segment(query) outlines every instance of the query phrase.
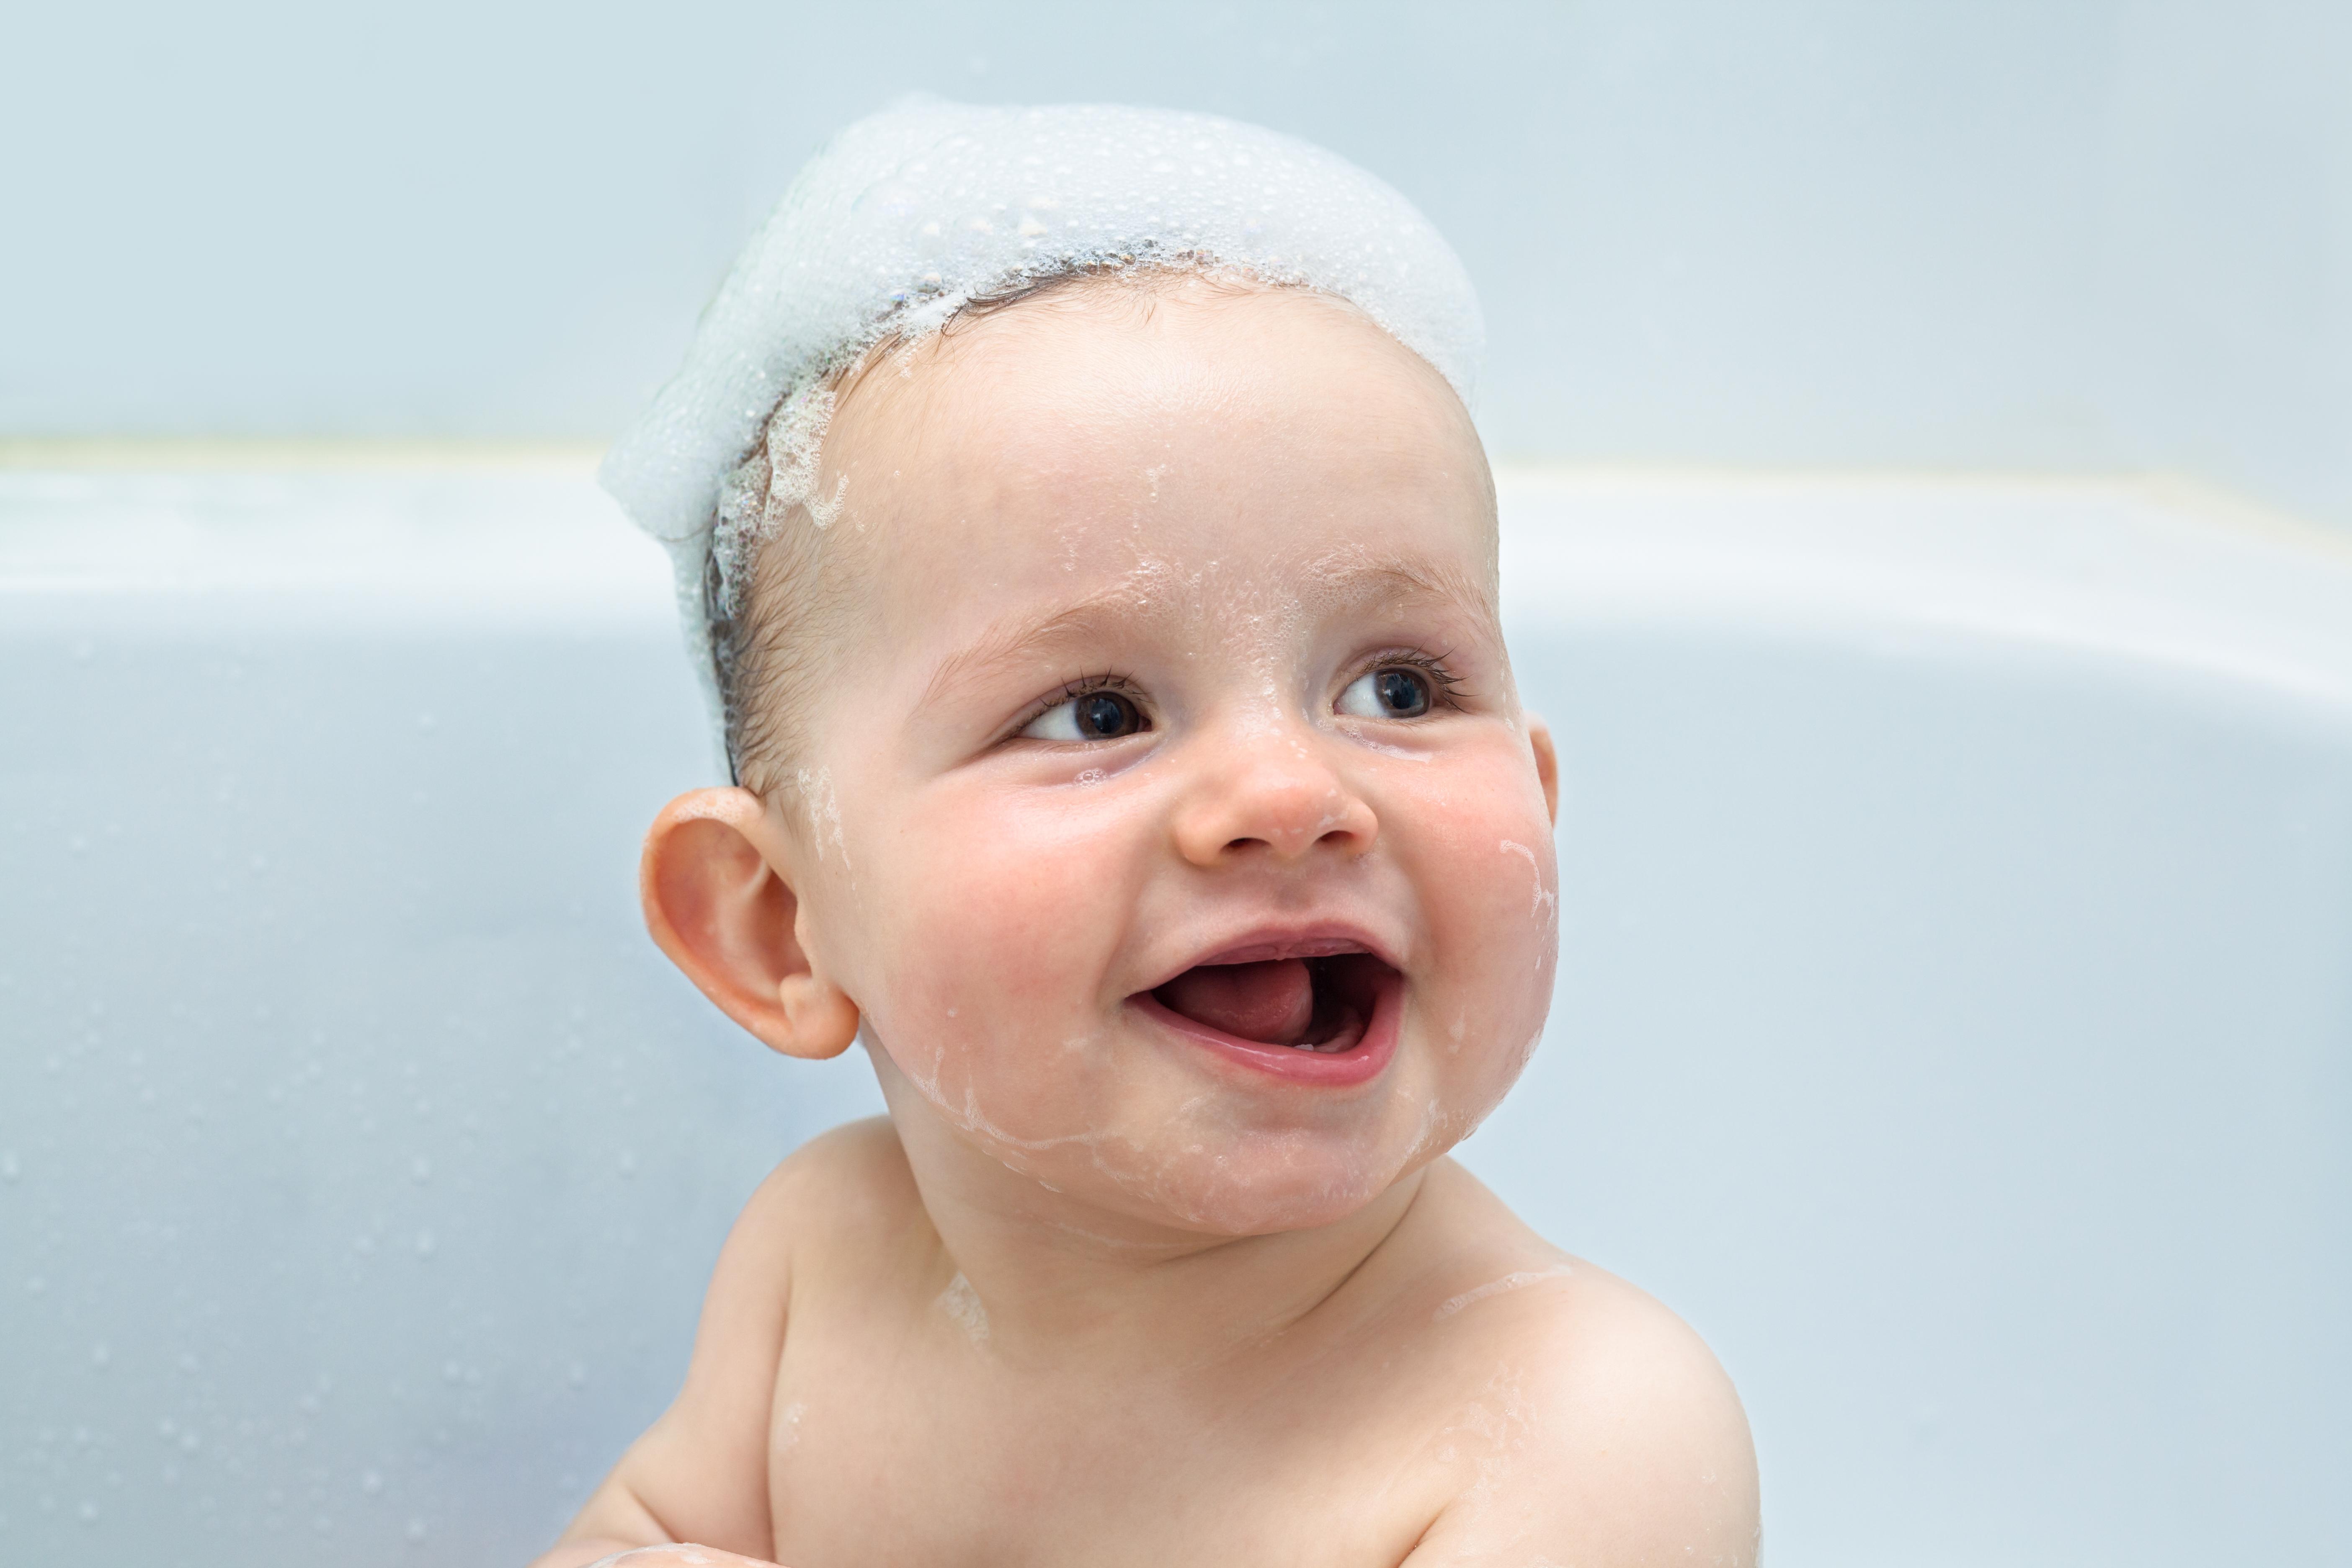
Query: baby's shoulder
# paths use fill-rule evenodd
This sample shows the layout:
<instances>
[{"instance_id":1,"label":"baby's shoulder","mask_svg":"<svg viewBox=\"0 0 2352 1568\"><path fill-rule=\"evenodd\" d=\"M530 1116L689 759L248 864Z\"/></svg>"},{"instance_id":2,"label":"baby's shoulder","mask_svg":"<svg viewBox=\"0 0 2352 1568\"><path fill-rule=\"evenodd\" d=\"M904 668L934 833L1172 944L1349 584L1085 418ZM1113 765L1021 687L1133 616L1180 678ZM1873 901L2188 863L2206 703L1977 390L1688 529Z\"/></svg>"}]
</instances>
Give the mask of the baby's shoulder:
<instances>
[{"instance_id":1,"label":"baby's shoulder","mask_svg":"<svg viewBox=\"0 0 2352 1568\"><path fill-rule=\"evenodd\" d=\"M1430 1248L1416 1289L1402 1293L1399 1330L1418 1336L1430 1405L1426 1450L1440 1478L1459 1468L1465 1486L1425 1539L1431 1561L1448 1561L1441 1546L1454 1531L1491 1531L1496 1509L1514 1516L1513 1526L1587 1552L1604 1542L1622 1553L1696 1552L1700 1561L1752 1562L1758 1488L1752 1443L1738 1394L1706 1343L1672 1310L1626 1280L1546 1244L1458 1167L1439 1178L1433 1229L1448 1239Z\"/></svg>"},{"instance_id":2,"label":"baby's shoulder","mask_svg":"<svg viewBox=\"0 0 2352 1568\"><path fill-rule=\"evenodd\" d=\"M845 1123L806 1142L774 1167L746 1205L736 1229L766 1246L802 1255L890 1237L921 1214L920 1199L896 1131L887 1116Z\"/></svg>"},{"instance_id":3,"label":"baby's shoulder","mask_svg":"<svg viewBox=\"0 0 2352 1568\"><path fill-rule=\"evenodd\" d=\"M804 1143L773 1169L747 1201L724 1244L706 1304L706 1332L714 1315L768 1321L780 1302L861 1254L890 1247L920 1215L920 1203L895 1131L887 1118L873 1118L839 1126Z\"/></svg>"}]
</instances>

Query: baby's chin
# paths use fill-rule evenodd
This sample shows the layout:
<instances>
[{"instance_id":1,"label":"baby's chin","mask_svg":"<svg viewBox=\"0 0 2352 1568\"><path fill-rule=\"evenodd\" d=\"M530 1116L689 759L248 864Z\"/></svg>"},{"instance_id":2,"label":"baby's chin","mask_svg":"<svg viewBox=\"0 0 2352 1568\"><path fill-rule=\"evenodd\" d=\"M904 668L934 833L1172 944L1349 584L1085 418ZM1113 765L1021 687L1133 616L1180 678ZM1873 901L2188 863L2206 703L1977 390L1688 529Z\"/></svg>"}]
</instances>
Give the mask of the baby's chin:
<instances>
[{"instance_id":1,"label":"baby's chin","mask_svg":"<svg viewBox=\"0 0 2352 1568\"><path fill-rule=\"evenodd\" d=\"M1435 1154L1407 1161L1401 1151L1318 1150L1283 1151L1286 1159L1207 1163L1166 1172L1134 1193L1164 1225L1200 1235L1235 1237L1310 1230L1341 1223L1374 1203Z\"/></svg>"},{"instance_id":2,"label":"baby's chin","mask_svg":"<svg viewBox=\"0 0 2352 1568\"><path fill-rule=\"evenodd\" d=\"M1444 1103L1421 1073L1408 1072L1377 1102L1317 1125L1286 1124L1213 1094L1140 1095L1113 1106L1047 1108L1012 1095L995 1100L933 1080L909 1085L913 1097L893 1096L895 1116L919 1116L965 1149L1038 1184L1064 1212L1072 1205L1094 1209L1122 1232L1160 1229L1198 1236L1244 1237L1308 1229L1339 1223L1372 1204L1406 1176L1443 1155L1472 1130L1500 1096L1499 1087L1468 1109Z\"/></svg>"},{"instance_id":3,"label":"baby's chin","mask_svg":"<svg viewBox=\"0 0 2352 1568\"><path fill-rule=\"evenodd\" d=\"M1236 1144L1166 1146L1135 1142L1115 1149L1096 1145L1102 1157L1080 1163L975 1141L983 1152L1061 1196L1134 1225L1197 1236L1241 1237L1310 1229L1340 1223L1372 1204L1408 1173L1444 1151L1416 1153L1409 1147L1370 1147L1303 1135Z\"/></svg>"}]
</instances>

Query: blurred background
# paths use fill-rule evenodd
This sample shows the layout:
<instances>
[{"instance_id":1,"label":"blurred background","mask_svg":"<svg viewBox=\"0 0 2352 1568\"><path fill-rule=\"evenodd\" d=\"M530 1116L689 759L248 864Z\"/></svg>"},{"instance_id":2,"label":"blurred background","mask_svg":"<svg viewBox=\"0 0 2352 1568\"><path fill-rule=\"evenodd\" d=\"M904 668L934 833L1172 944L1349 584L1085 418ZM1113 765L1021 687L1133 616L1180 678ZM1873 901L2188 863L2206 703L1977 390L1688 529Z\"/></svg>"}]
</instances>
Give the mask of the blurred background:
<instances>
[{"instance_id":1,"label":"blurred background","mask_svg":"<svg viewBox=\"0 0 2352 1568\"><path fill-rule=\"evenodd\" d=\"M2352 524L2352 12L2319 0L1765 0L1150 7L688 4L541 5L424 3L406 5L19 6L0 120L9 165L9 245L0 248L0 430L11 435L605 440L674 369L688 323L792 173L830 131L908 89L988 101L1132 100L1237 115L1327 145L1385 176L1428 214L1465 257L1492 318L1484 425L1498 457L1621 462L2192 471L2284 509Z\"/></svg>"},{"instance_id":2,"label":"blurred background","mask_svg":"<svg viewBox=\"0 0 2352 1568\"><path fill-rule=\"evenodd\" d=\"M593 455L665 380L735 249L828 132L909 89L983 101L1128 100L1240 116L1327 144L1396 184L1455 244L1483 295L1492 345L1477 416L1503 473L1512 629L1527 689L1564 735L1563 984L1546 1051L1466 1158L1555 1239L1654 1289L1717 1345L1756 1423L1773 1562L1846 1564L2275 1562L2338 1549L2352 1306L2352 10L2320 0L1662 0L985 9L906 5L17 6L0 55L0 1560L515 1563L541 1546L675 1386L718 1239L759 1174L805 1135L877 1104L861 1061L788 1068L721 1025L636 929L635 836L709 764L659 561L592 488Z\"/></svg>"}]
</instances>

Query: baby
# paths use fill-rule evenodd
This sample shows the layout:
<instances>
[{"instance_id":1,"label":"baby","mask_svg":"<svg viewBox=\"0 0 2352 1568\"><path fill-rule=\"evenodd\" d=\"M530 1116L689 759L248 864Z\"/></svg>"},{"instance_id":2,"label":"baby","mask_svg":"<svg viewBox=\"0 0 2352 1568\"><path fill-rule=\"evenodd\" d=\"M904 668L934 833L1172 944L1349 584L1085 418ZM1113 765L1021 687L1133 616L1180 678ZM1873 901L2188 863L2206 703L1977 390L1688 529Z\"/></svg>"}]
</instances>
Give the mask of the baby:
<instances>
[{"instance_id":1,"label":"baby","mask_svg":"<svg viewBox=\"0 0 2352 1568\"><path fill-rule=\"evenodd\" d=\"M716 1005L778 1053L817 1059L864 1045L890 1111L802 1147L751 1198L716 1267L686 1385L539 1565L780 1563L794 1568L1040 1568L1048 1564L1753 1564L1759 1534L1756 1466L1738 1399L1703 1343L1656 1301L1543 1241L1445 1154L1500 1100L1540 1036L1557 958L1553 746L1518 703L1498 625L1495 491L1465 400L1480 328L1459 264L1399 195L1328 153L1228 121L1119 109L974 110L919 101L856 126L819 154L706 316L689 367L607 467L607 483L677 554L736 787L691 792L660 814L644 850L643 900L655 940Z\"/></svg>"}]
</instances>

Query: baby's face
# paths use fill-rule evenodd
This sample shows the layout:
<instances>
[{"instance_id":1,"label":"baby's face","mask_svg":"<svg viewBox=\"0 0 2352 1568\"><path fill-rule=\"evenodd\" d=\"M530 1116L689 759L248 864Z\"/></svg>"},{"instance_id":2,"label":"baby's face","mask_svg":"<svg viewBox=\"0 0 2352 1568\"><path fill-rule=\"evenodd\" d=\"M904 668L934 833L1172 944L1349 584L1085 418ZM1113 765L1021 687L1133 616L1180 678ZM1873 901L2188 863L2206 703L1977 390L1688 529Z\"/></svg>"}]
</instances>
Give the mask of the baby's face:
<instances>
[{"instance_id":1,"label":"baby's face","mask_svg":"<svg viewBox=\"0 0 2352 1568\"><path fill-rule=\"evenodd\" d=\"M859 552L870 596L810 717L807 763L773 808L794 818L806 940L820 966L859 1005L904 1137L964 1145L1073 1198L1189 1230L1245 1235L1328 1222L1358 1207L1466 1134L1517 1076L1541 1028L1556 960L1555 874L1547 800L1495 618L1492 507L1483 455L1456 398L1430 367L1344 306L1293 292L1221 294L1190 284L1150 301L1102 289L1014 308L875 368L846 395L827 439L820 493L846 485L826 546Z\"/></svg>"}]
</instances>

